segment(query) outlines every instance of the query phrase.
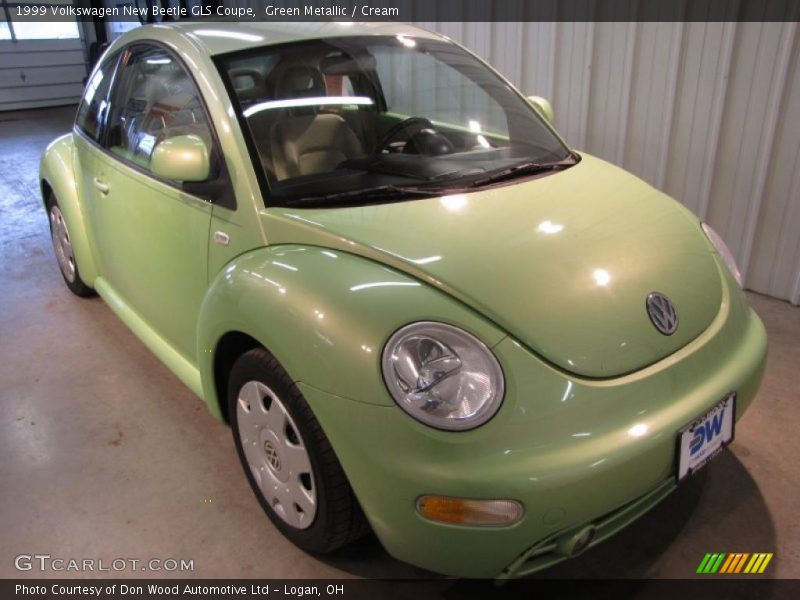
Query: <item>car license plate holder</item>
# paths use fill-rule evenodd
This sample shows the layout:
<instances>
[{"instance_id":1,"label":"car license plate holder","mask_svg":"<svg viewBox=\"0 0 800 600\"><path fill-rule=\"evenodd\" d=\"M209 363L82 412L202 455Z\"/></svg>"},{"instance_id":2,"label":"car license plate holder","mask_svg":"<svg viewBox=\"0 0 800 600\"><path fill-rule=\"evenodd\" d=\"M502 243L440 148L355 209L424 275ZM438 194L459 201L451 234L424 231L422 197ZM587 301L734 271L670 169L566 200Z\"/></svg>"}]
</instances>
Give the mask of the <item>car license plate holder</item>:
<instances>
[{"instance_id":1,"label":"car license plate holder","mask_svg":"<svg viewBox=\"0 0 800 600\"><path fill-rule=\"evenodd\" d=\"M733 441L735 429L736 391L727 395L704 414L679 431L677 447L676 481L680 483L703 467Z\"/></svg>"}]
</instances>

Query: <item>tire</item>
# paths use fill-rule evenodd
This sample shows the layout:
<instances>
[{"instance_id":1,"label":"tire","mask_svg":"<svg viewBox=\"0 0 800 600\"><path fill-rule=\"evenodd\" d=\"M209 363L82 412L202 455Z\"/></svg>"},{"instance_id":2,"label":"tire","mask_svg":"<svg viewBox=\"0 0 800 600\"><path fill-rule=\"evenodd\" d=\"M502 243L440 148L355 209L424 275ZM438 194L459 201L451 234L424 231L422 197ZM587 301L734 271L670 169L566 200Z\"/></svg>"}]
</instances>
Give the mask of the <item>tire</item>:
<instances>
[{"instance_id":1,"label":"tire","mask_svg":"<svg viewBox=\"0 0 800 600\"><path fill-rule=\"evenodd\" d=\"M354 541L371 530L329 441L300 391L275 358L266 350L259 348L247 352L235 362L230 375L228 389L228 411L237 452L249 482L264 511L283 535L304 551L316 554L328 553Z\"/></svg>"},{"instance_id":2,"label":"tire","mask_svg":"<svg viewBox=\"0 0 800 600\"><path fill-rule=\"evenodd\" d=\"M61 274L66 285L73 294L80 297L89 297L95 294L94 290L83 281L72 249L71 240L67 225L55 196L51 194L47 199L48 220L51 234L51 240Z\"/></svg>"}]
</instances>

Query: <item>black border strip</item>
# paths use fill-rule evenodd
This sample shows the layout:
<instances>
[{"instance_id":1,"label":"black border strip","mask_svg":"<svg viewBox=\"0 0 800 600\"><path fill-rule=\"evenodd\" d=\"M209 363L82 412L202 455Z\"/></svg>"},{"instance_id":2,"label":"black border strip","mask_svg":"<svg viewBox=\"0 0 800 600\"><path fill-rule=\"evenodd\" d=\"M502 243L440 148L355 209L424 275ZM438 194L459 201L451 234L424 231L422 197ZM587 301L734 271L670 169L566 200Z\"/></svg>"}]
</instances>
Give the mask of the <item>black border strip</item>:
<instances>
[{"instance_id":1,"label":"black border strip","mask_svg":"<svg viewBox=\"0 0 800 600\"><path fill-rule=\"evenodd\" d=\"M155 22L203 18L246 22L263 21L280 22L337 20L344 21L503 22L629 22L633 21L662 22L790 22L800 20L800 0L502 0L305 0L217 0L189 3L179 0L150 0L146 2L127 2L128 6L153 5L179 12L164 16L138 16L119 9L117 14L98 17L79 15L76 20L88 22ZM11 14L13 20L66 21L75 19L76 15L55 15L49 12L46 16L27 17ZM250 9L239 17L229 17L225 8ZM75 6L82 9L92 8L92 0L75 0ZM17 2L8 1L9 10L16 10ZM268 5L286 10L267 12ZM39 4L46 5L48 0L39 0Z\"/></svg>"},{"instance_id":2,"label":"black border strip","mask_svg":"<svg viewBox=\"0 0 800 600\"><path fill-rule=\"evenodd\" d=\"M497 598L556 598L563 599L586 598L615 600L632 598L670 600L676 597L689 597L707 599L740 599L791 598L800 596L800 579L775 580L763 576L733 575L726 576L702 576L691 579L575 579L535 579L513 580L501 585L491 580L422 579L415 580L289 579L69 579L8 579L0 581L0 595L4 598L101 598L105 600L138 600L158 598L181 599L284 599L313 598L381 600L443 598L448 600L465 599L483 600ZM148 585L177 589L177 593L149 593ZM66 591L85 587L88 591L66 595ZM686 570L693 570L696 566L692 560ZM139 586L143 593L131 591ZM207 593L187 591L205 589ZM123 586L127 586L126 594L122 595ZM101 591L92 593L89 588Z\"/></svg>"}]
</instances>

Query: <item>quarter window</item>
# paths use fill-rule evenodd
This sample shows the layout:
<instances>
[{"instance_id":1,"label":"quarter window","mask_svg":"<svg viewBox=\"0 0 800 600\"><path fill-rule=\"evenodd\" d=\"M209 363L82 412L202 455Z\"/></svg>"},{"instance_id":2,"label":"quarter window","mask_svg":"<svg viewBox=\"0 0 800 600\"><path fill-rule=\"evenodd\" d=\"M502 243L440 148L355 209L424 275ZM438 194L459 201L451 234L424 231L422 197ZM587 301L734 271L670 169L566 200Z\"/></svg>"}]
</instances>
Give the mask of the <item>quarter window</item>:
<instances>
[{"instance_id":1,"label":"quarter window","mask_svg":"<svg viewBox=\"0 0 800 600\"><path fill-rule=\"evenodd\" d=\"M132 48L125 67L118 78L106 146L112 153L149 171L153 151L157 144L172 137L191 135L200 137L206 144L208 148L212 148L212 135L198 92L193 81L180 64L165 50L150 46L137 46Z\"/></svg>"},{"instance_id":2,"label":"quarter window","mask_svg":"<svg viewBox=\"0 0 800 600\"><path fill-rule=\"evenodd\" d=\"M106 59L103 63L95 72L87 83L76 120L76 126L88 136L96 141L100 141L104 124L108 111L108 95L110 86L119 57L118 53Z\"/></svg>"}]
</instances>

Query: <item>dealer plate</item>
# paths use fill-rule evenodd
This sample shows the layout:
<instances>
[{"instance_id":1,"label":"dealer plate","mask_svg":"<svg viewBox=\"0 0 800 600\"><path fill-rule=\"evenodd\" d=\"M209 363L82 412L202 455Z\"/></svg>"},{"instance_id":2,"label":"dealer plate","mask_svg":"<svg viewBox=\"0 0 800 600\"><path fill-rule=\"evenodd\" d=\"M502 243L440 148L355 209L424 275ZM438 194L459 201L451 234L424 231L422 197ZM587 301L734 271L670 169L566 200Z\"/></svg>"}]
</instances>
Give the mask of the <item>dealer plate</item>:
<instances>
[{"instance_id":1,"label":"dealer plate","mask_svg":"<svg viewBox=\"0 0 800 600\"><path fill-rule=\"evenodd\" d=\"M681 430L679 436L677 479L679 482L701 468L727 445L733 440L736 392L728 395L705 414Z\"/></svg>"}]
</instances>

